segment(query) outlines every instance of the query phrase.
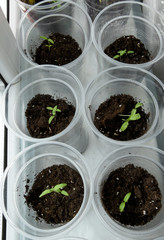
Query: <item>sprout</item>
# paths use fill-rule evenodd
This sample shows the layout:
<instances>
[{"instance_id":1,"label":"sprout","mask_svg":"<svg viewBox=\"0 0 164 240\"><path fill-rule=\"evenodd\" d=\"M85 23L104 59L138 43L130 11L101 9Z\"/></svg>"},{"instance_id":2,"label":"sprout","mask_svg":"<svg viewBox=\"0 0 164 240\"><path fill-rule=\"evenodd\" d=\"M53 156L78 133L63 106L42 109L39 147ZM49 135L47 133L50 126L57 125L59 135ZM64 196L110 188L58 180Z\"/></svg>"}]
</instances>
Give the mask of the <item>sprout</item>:
<instances>
[{"instance_id":1,"label":"sprout","mask_svg":"<svg viewBox=\"0 0 164 240\"><path fill-rule=\"evenodd\" d=\"M39 196L39 198L40 198L52 192L60 193L65 196L69 196L69 194L64 190L62 190L63 188L67 186L67 184L65 183L60 183L62 184L58 184L53 187L54 188L44 190Z\"/></svg>"},{"instance_id":2,"label":"sprout","mask_svg":"<svg viewBox=\"0 0 164 240\"><path fill-rule=\"evenodd\" d=\"M40 36L40 38L48 41L48 44L44 46L47 46L49 49L50 52L50 48L54 45L54 41L50 38L48 38L44 36Z\"/></svg>"},{"instance_id":3,"label":"sprout","mask_svg":"<svg viewBox=\"0 0 164 240\"><path fill-rule=\"evenodd\" d=\"M127 54L131 54L135 52L130 50L128 52L125 48L125 50L121 50L116 53L119 53L112 58L115 59L119 58L124 55Z\"/></svg>"},{"instance_id":4,"label":"sprout","mask_svg":"<svg viewBox=\"0 0 164 240\"><path fill-rule=\"evenodd\" d=\"M57 104L55 107L47 107L47 109L52 111L52 115L50 117L48 121L48 122L50 125L52 121L56 115L56 112L61 112L61 110L57 108Z\"/></svg>"},{"instance_id":5,"label":"sprout","mask_svg":"<svg viewBox=\"0 0 164 240\"><path fill-rule=\"evenodd\" d=\"M124 209L126 204L128 201L131 195L131 192L130 192L126 194L123 200L119 206L120 213L121 211L122 213Z\"/></svg>"},{"instance_id":6,"label":"sprout","mask_svg":"<svg viewBox=\"0 0 164 240\"><path fill-rule=\"evenodd\" d=\"M136 104L134 110L133 108L130 115L127 115L119 114L119 116L123 116L127 117L127 116L129 117L125 120L126 119L122 119L124 122L121 127L120 130L122 132L126 130L129 124L129 121L133 121L138 120L142 117L141 116L139 113L135 113L137 112L137 108L141 107L143 104L139 102L139 103Z\"/></svg>"}]
</instances>

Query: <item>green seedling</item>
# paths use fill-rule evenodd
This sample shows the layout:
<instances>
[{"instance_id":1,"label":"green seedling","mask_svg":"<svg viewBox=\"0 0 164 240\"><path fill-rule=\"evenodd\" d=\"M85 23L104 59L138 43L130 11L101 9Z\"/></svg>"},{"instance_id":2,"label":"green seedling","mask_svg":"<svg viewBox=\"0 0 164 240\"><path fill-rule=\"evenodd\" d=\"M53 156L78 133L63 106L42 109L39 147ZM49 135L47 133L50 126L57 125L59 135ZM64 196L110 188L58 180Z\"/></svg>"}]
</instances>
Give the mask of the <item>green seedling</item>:
<instances>
[{"instance_id":1,"label":"green seedling","mask_svg":"<svg viewBox=\"0 0 164 240\"><path fill-rule=\"evenodd\" d=\"M52 121L55 117L56 116L56 112L61 112L61 110L57 108L57 104L55 107L46 107L48 108L45 108L49 110L53 112L50 114L52 114L49 119L48 122L50 125Z\"/></svg>"},{"instance_id":2,"label":"green seedling","mask_svg":"<svg viewBox=\"0 0 164 240\"><path fill-rule=\"evenodd\" d=\"M121 211L122 213L124 209L126 204L128 201L131 195L131 192L130 192L126 194L123 200L119 206L120 213Z\"/></svg>"},{"instance_id":3,"label":"green seedling","mask_svg":"<svg viewBox=\"0 0 164 240\"><path fill-rule=\"evenodd\" d=\"M142 117L141 116L139 113L135 113L137 112L137 108L141 107L142 105L143 107L143 104L139 102L139 103L136 104L134 110L133 108L130 115L127 115L119 114L119 116L128 117L127 119L122 119L124 122L121 127L120 130L122 132L126 130L129 124L129 121L133 121L138 120Z\"/></svg>"},{"instance_id":4,"label":"green seedling","mask_svg":"<svg viewBox=\"0 0 164 240\"><path fill-rule=\"evenodd\" d=\"M55 3L59 2L57 1L59 0L53 0L50 2ZM58 3L57 8L61 7L60 3L59 5ZM50 8L53 10L55 7Z\"/></svg>"},{"instance_id":5,"label":"green seedling","mask_svg":"<svg viewBox=\"0 0 164 240\"><path fill-rule=\"evenodd\" d=\"M44 46L47 46L49 49L50 52L50 48L54 45L54 41L50 38L48 38L44 36L40 36L40 38L48 41L48 44Z\"/></svg>"},{"instance_id":6,"label":"green seedling","mask_svg":"<svg viewBox=\"0 0 164 240\"><path fill-rule=\"evenodd\" d=\"M129 51L131 50L127 51L125 48L125 50L121 50L116 53L119 53L112 58L115 59L119 58L124 55L127 54L131 54L135 52L133 51Z\"/></svg>"},{"instance_id":7,"label":"green seedling","mask_svg":"<svg viewBox=\"0 0 164 240\"><path fill-rule=\"evenodd\" d=\"M35 4L35 0L29 0L29 2L32 6L33 5Z\"/></svg>"},{"instance_id":8,"label":"green seedling","mask_svg":"<svg viewBox=\"0 0 164 240\"><path fill-rule=\"evenodd\" d=\"M39 198L40 198L52 192L60 193L61 194L65 196L69 196L69 194L64 190L62 189L68 185L65 183L60 183L62 184L58 184L53 187L54 188L44 190L39 196Z\"/></svg>"}]
</instances>

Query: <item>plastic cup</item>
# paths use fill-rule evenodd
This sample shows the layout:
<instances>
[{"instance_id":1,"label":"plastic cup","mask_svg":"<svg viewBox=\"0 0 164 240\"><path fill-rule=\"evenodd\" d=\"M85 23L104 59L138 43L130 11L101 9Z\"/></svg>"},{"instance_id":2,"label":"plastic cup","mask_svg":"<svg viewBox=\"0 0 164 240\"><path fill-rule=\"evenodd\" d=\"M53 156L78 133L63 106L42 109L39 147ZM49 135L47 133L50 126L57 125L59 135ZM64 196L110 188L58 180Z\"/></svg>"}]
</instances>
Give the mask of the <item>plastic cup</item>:
<instances>
[{"instance_id":1,"label":"plastic cup","mask_svg":"<svg viewBox=\"0 0 164 240\"><path fill-rule=\"evenodd\" d=\"M70 70L76 75L77 75L82 82L86 80L85 74L86 70L84 66L86 55L90 48L92 40L91 39L91 20L89 16L85 10L79 5L75 3L68 0L62 0L58 4L62 3L66 3L68 4L66 8L64 8L68 10L63 13L59 12L60 13L53 13L53 11L46 11L47 14L43 16L37 15L34 22L29 16L35 9L40 4L37 4L30 8L22 18L19 24L17 35L17 40L18 48L23 59L27 62L29 66L33 65L34 66L39 65L33 61L33 56L36 51L37 47L39 47L43 40L39 36L44 36L48 37L51 33L60 33L65 35L69 35L76 40L82 50L82 54L77 58L73 61L62 66ZM50 1L46 0L45 3Z\"/></svg>"},{"instance_id":2,"label":"plastic cup","mask_svg":"<svg viewBox=\"0 0 164 240\"><path fill-rule=\"evenodd\" d=\"M67 145L62 143L52 142L36 143L25 149L17 155L12 163L5 171L2 179L1 186L1 204L3 213L8 222L17 232L27 238L32 239L55 239L55 237L63 236L66 232L74 228L82 219L86 213L89 209L91 201L91 181L90 174L86 165L85 161L83 157L78 151L71 147ZM44 169L53 165L58 165L61 164L65 164L76 170L81 176L83 181L84 189L84 196L82 204L78 212L74 218L69 223L52 225L45 222L35 221L36 214L33 209L28 207L25 201L24 195L26 190L27 179L30 179L29 187L31 188L36 175Z\"/></svg>"},{"instance_id":3,"label":"plastic cup","mask_svg":"<svg viewBox=\"0 0 164 240\"><path fill-rule=\"evenodd\" d=\"M125 147L118 149L107 155L99 165L96 171L94 181L94 194L93 205L96 212L99 218L106 228L113 233L118 237L122 239L137 239L135 240L141 239L148 240L155 239L163 235L164 220L164 190L163 186L164 176L164 152L158 149L147 146L136 146L132 147ZM106 212L101 201L101 190L104 183L111 172L120 167L126 166L128 164L133 164L146 170L155 177L158 183L162 196L162 208L159 212L155 217L155 218L148 223L142 226L133 227L131 226L126 226L119 223L112 219Z\"/></svg>"},{"instance_id":4,"label":"plastic cup","mask_svg":"<svg viewBox=\"0 0 164 240\"><path fill-rule=\"evenodd\" d=\"M163 85L158 78L149 72L148 71L133 67L113 67L102 72L89 84L86 90L85 97L85 114L87 122L89 126L97 137L98 141L103 143L104 148L110 149L109 148L110 145L114 146L118 146L142 144L149 141L157 136L161 132L164 127L164 90ZM127 94L133 97L137 102L141 102L146 113L150 113L150 118L148 124L148 129L146 133L140 137L132 140L126 141L120 141L109 138L104 135L95 127L94 122L95 111L97 110L101 103L108 99L112 96L119 94Z\"/></svg>"},{"instance_id":5,"label":"plastic cup","mask_svg":"<svg viewBox=\"0 0 164 240\"><path fill-rule=\"evenodd\" d=\"M66 237L62 238L57 240L88 240L86 238L76 237Z\"/></svg>"},{"instance_id":6,"label":"plastic cup","mask_svg":"<svg viewBox=\"0 0 164 240\"><path fill-rule=\"evenodd\" d=\"M56 67L51 65L43 65L30 68L22 72L15 77L10 83L5 90L3 94L2 101L2 108L4 124L6 125L6 127L13 131L16 136L20 138L29 142L42 142L46 140L57 141L66 143L74 147L81 152L82 152L86 149L88 136L84 128L84 124L82 115L83 113L84 97L84 93L83 88L80 82L74 74L67 70L63 68ZM53 136L46 138L37 138L31 137L28 131L26 124L26 120L25 113L27 106L28 102L37 94L48 94L55 98L65 98L69 102L75 107L75 114L72 120L68 126L61 132Z\"/></svg>"},{"instance_id":7,"label":"plastic cup","mask_svg":"<svg viewBox=\"0 0 164 240\"><path fill-rule=\"evenodd\" d=\"M95 18L101 10L102 10L106 7L112 4L113 3L120 1L122 0L100 0L102 1L98 0L100 1L96 0L97 1L93 0L85 0L85 5L86 3L88 13L93 21L94 21ZM122 11L122 8L117 8L116 11Z\"/></svg>"},{"instance_id":8,"label":"plastic cup","mask_svg":"<svg viewBox=\"0 0 164 240\"><path fill-rule=\"evenodd\" d=\"M60 7L62 8L58 9L60 8L55 6L59 6L57 5L59 4L52 1L54 0L47 2L47 4L44 4L40 2L38 7L35 8L36 13L46 13L47 10L50 11L52 10L57 12L59 11L63 11L63 8L65 8L65 5L63 4L62 3ZM22 0L15 0L17 3L20 9L24 12L25 12L30 9L33 5L29 4L26 3L21 1ZM36 5L38 4L33 4Z\"/></svg>"},{"instance_id":9,"label":"plastic cup","mask_svg":"<svg viewBox=\"0 0 164 240\"><path fill-rule=\"evenodd\" d=\"M149 70L157 61L163 57L164 53L164 38L163 33L164 29L163 24L164 20L161 14L154 9L148 5L139 2L133 1L124 1L122 2L114 3L107 7L98 14L93 24L92 31L92 36L93 42L98 54L99 58L99 63L102 69L104 69L115 65L120 66L134 66L133 64L129 64L120 62L110 57L104 53L105 48L111 44L116 40L121 37L127 35L133 35L137 38L144 44L146 49L150 52L151 56L151 60L148 62L140 64L135 64L136 67L138 67ZM123 10L120 12L116 11L118 7ZM128 8L132 10L127 13ZM120 50L125 50L120 47Z\"/></svg>"}]
</instances>

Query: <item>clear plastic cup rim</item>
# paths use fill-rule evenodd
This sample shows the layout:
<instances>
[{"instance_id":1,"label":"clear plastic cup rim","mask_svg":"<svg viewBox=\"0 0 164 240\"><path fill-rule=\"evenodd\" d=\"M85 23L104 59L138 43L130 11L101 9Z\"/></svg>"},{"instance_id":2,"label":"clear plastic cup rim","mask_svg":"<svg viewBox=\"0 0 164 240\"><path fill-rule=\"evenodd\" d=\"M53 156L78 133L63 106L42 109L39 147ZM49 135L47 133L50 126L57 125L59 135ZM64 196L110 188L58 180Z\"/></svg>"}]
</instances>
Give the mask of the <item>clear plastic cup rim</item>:
<instances>
[{"instance_id":1,"label":"clear plastic cup rim","mask_svg":"<svg viewBox=\"0 0 164 240\"><path fill-rule=\"evenodd\" d=\"M124 19L128 18L132 18L143 21L144 22L148 25L150 25L156 32L160 42L160 46L157 54L156 57L148 62L139 64L135 64L136 68L137 67L145 68L153 64L158 61L161 57L162 53L162 48L163 42L162 37L159 31L156 27L155 25L151 25L147 20L140 17L130 15L130 16L117 17L106 23L101 30L99 35L98 44L95 40L95 45L96 45L99 52L105 59L109 61L113 64L123 66L134 66L134 64L130 64L121 62L114 59L106 55L103 50L101 44L101 40L102 34L106 27L111 24L111 23L115 21Z\"/></svg>"},{"instance_id":2,"label":"clear plastic cup rim","mask_svg":"<svg viewBox=\"0 0 164 240\"><path fill-rule=\"evenodd\" d=\"M73 162L66 156L63 157L61 154L56 154L49 153L45 154L41 154L34 157L29 161L25 164L19 170L18 174L15 180L15 185L14 189L17 189L17 183L19 179L19 178L22 173L31 163L35 161L40 161L37 159L49 156L60 157L64 158L67 162L72 164L79 173L82 178L84 186L84 199L86 195L86 189L87 189L85 180L83 172L81 170L78 165ZM30 228L31 230L36 231L38 228L37 228L33 226L24 219L20 213L18 209L18 207L16 201L16 191L13 198L14 200L14 204L16 211L17 215L21 222ZM67 223L63 225L62 224L58 224L61 231L65 229L67 227L72 224L72 220L75 222L78 218L81 213L81 209L85 208L84 207L85 198L83 201L79 210L75 217L70 221ZM55 235L56 229L57 228L47 229L43 229L39 228L39 231L42 233L44 233L48 232L52 234L53 232ZM55 166L55 163L54 164Z\"/></svg>"},{"instance_id":3,"label":"clear plastic cup rim","mask_svg":"<svg viewBox=\"0 0 164 240\"><path fill-rule=\"evenodd\" d=\"M92 44L92 38L91 33L92 21L90 17L86 11L79 5L78 4L73 2L70 0L63 0L61 1L66 1L67 3L75 5L75 6L81 10L86 17L87 20L89 25L90 31L90 35L88 40L86 36L86 33L83 31L85 40L85 43L84 48L81 55L73 61L69 63L62 66L63 67L69 69L70 69L74 66L80 61L82 60L85 55L86 55ZM41 4L48 2L50 1L48 0L44 0L43 2L35 4L29 9L27 11L21 19L18 26L16 36L16 38L18 49L20 53L27 62L34 66L39 65L28 58L24 52L24 49L21 49L19 42L20 34L22 25L23 25L29 14L33 9ZM80 26L80 24L75 19L65 14L50 14L52 15L45 16L38 19L37 22L41 20L39 19L44 19L50 16L58 17L66 17L73 20L74 21L79 25L82 30L84 29Z\"/></svg>"},{"instance_id":4,"label":"clear plastic cup rim","mask_svg":"<svg viewBox=\"0 0 164 240\"><path fill-rule=\"evenodd\" d=\"M52 15L45 16L40 18L32 24L28 30L27 35L28 35L26 39L26 42L31 31L35 26L36 25L41 22L45 19L47 19L55 16L56 18L60 17L72 20L77 24L83 33L85 42L84 49L88 48L87 47L87 38L85 33L83 29L78 22L78 21L71 17L63 14L50 14ZM20 50L23 54L27 61L28 60L30 63L31 64L36 65L40 65L33 61L33 58L32 60L31 55L28 50L27 45L26 48L26 55L24 52L20 47ZM79 59L83 57L82 55L81 57L82 53L79 57L71 62L67 64L63 65L62 66L66 68L67 68L68 65L68 69L72 67L72 64L73 66L76 60L77 62L77 59Z\"/></svg>"},{"instance_id":5,"label":"clear plastic cup rim","mask_svg":"<svg viewBox=\"0 0 164 240\"><path fill-rule=\"evenodd\" d=\"M151 10L153 9L149 6L149 5L139 2L133 1L119 1L121 2L114 3L106 7L101 11L99 13L96 17L92 25L91 33L92 35L92 40L95 47L100 54L101 55L108 61L116 65L133 67L135 65L133 64L129 64L120 62L111 58L105 54L100 46L100 35L97 43L95 36L95 30L94 32L95 26L99 20L99 18L105 12L118 5L127 4L133 4L137 5L142 6ZM149 62L141 64L135 64L136 67L143 68L147 68L152 65L159 60L164 56L164 52L162 50L162 45L164 41L160 32L157 28L153 23L151 24L150 22L143 18L131 15L126 15L124 16L116 17L111 20L104 25L103 28L104 30L105 28L105 26L118 19L126 18L130 18L128 17L139 19L145 22L149 25L155 29L155 31L156 31L161 43L160 50L159 50L157 55L154 59L149 61ZM156 13L157 14L158 14L160 18L164 21L164 19L162 15L155 9L152 10ZM101 33L102 35L102 31L101 29ZM161 52L161 56L160 54Z\"/></svg>"},{"instance_id":6,"label":"clear plastic cup rim","mask_svg":"<svg viewBox=\"0 0 164 240\"><path fill-rule=\"evenodd\" d=\"M44 78L40 80L37 80L27 85L18 93L16 102L15 103L13 107L13 113L14 125L16 130L14 130L18 133L19 137L21 134L21 137L28 140L28 141L32 141L37 142L45 141L45 139L52 140L50 139L55 140L58 138L59 138L65 134L71 129L75 126L78 121L80 117L80 112L76 107L74 116L72 120L68 126L61 132L53 136L45 138L40 139L31 137L30 135L27 135L21 131L21 130L15 120L16 118L16 106L18 101L19 103L19 98L27 89L32 87L32 85L37 84L41 82L43 82L47 80L50 81L54 81L58 83L60 83L66 86L71 91L74 96L76 104L77 107L79 105L78 100L75 92L74 89L65 82L62 80L54 78Z\"/></svg>"},{"instance_id":7,"label":"clear plastic cup rim","mask_svg":"<svg viewBox=\"0 0 164 240\"><path fill-rule=\"evenodd\" d=\"M43 143L39 143L33 144L33 145L26 148L16 155L14 161L9 165L8 165L3 174L1 181L0 201L1 205L2 212L6 219L13 228L17 230L17 232L28 238L33 239L41 239L41 238L49 240L50 239L59 239L63 240L66 238L64 237L59 238L61 233L65 233L69 231L77 225L81 220L85 214L89 209L91 204L91 199L93 191L93 187L91 183L92 182L91 178L91 174L90 171L87 166L84 158L77 150L70 146L64 143L52 142L45 142ZM86 200L85 197L85 193L87 192L86 187L86 183L85 179L84 174L81 175L85 189L83 202L79 210L79 211L75 217L67 223L62 226L58 228L63 231L60 232L55 235L45 236L44 237L40 236L32 236L31 234L27 233L16 226L14 222L10 219L3 201L4 197L4 192L3 188L6 180L6 178L10 170L13 166L16 161L18 161L20 156L26 152L33 148L38 148L36 147L43 145L43 146L50 145L48 144L62 146L63 148L67 148L73 152L81 159L84 166L87 171L89 179L89 182L88 199L86 203L86 206L84 206ZM69 162L78 170L80 169L77 164L73 163L69 158ZM41 232L45 233L46 232L51 233L55 233L55 231L53 230L42 230ZM68 158L64 155L59 155L58 153L58 156L62 156L63 158L68 160ZM75 237L68 237L68 240L75 239L77 238ZM78 239L85 240L87 239L80 238ZM31 229L36 228L30 226ZM82 173L81 169L80 171L80 175ZM32 159L35 160L35 157ZM38 157L40 156L42 155L38 155ZM55 153L54 156L56 156Z\"/></svg>"},{"instance_id":8,"label":"clear plastic cup rim","mask_svg":"<svg viewBox=\"0 0 164 240\"><path fill-rule=\"evenodd\" d=\"M42 1L42 5L40 2L32 5L25 3L20 0L16 0L17 3L23 7L24 12L27 8L27 10L35 6L36 10L39 11L40 9L41 13L42 11L48 9L50 12L52 7L54 7L58 5L58 3L55 3L55 2L51 4L50 3L47 5L42 6L43 3L46 2L48 3L48 1ZM66 4L68 5L67 1L66 3L61 6L59 7L61 7L60 10L64 8ZM56 10L58 11L58 8L55 9ZM51 11L54 11L54 9L53 10Z\"/></svg>"},{"instance_id":9,"label":"clear plastic cup rim","mask_svg":"<svg viewBox=\"0 0 164 240\"><path fill-rule=\"evenodd\" d=\"M145 240L149 240L150 239L150 235L154 233L156 231L161 230L161 226L164 225L164 222L162 222L156 226L150 229L146 230L141 230L139 231L136 229L140 227L134 227L134 229L127 229L122 225L119 224L109 216L105 210L102 205L103 212L101 214L96 206L96 202L95 197L93 197L92 204L97 216L106 228L114 233L116 234L114 235L120 236L120 232L122 237L125 237L122 239L127 239L127 237L134 236L136 240L139 237L144 237ZM96 183L97 185L100 180L96 180L98 177L99 172L99 168L104 165L108 158L119 151L128 149L129 152L131 147L131 146L124 146L120 149L113 150L110 154L109 152L106 157L99 163L94 174L93 178L94 184L93 189L94 187L94 192L98 190L98 185L96 188ZM161 154L164 155L164 151L161 150L151 146L135 145L137 146L132 146L132 148L143 148L152 150ZM128 155L124 155L111 161L108 161L107 165L109 166L110 165L111 166L116 162L123 158L128 157L130 156ZM148 159L148 160L158 166L158 167L164 175L164 168L161 164L156 161L152 159ZM106 222L103 218L102 214L108 215L108 219L109 223ZM102 176L102 174L105 170L105 168L101 174ZM140 156L140 154L139 154L135 156ZM119 229L119 234L118 232Z\"/></svg>"},{"instance_id":10,"label":"clear plastic cup rim","mask_svg":"<svg viewBox=\"0 0 164 240\"><path fill-rule=\"evenodd\" d=\"M31 137L23 133L22 132L18 126L14 123L15 126L18 131L14 130L10 125L7 120L5 116L5 101L6 95L10 87L16 80L18 78L25 73L26 73L34 69L41 68L45 68L46 71L49 68L62 70L67 73L73 78L74 78L77 83L81 93L81 98L78 104L77 98L75 93L75 92L70 85L69 88L73 94L75 94L74 96L76 100L77 105L84 105L84 91L81 83L77 77L70 71L62 67L58 67L51 65L37 65L37 66L29 68L20 73L10 82L6 88L3 93L2 100L2 119L4 123L4 125L14 133L17 137L21 138L30 142L40 142L49 141L53 140L54 141L63 136L75 126L81 117L82 115L82 111L79 110L81 109L76 109L74 117L69 125L61 132L53 136L45 138L40 139ZM69 85L65 82L61 80L60 80L64 85L68 86ZM24 90L25 88L21 89ZM28 84L27 88L29 86ZM38 80L41 81L43 80Z\"/></svg>"},{"instance_id":11,"label":"clear plastic cup rim","mask_svg":"<svg viewBox=\"0 0 164 240\"><path fill-rule=\"evenodd\" d=\"M156 126L157 122L159 118L159 110L157 101L151 91L145 86L137 81L128 79L129 80L121 79L116 79L112 80L108 80L110 81L103 84L106 85L112 83L116 83L120 81L127 82L128 84L128 82L141 87L145 90L151 98L154 104L155 108L155 117L153 123L146 133L140 137L138 138L127 141L113 140L115 139L109 138L107 137L98 130L95 126L92 120L91 120L86 116L88 115L87 112L91 110L88 110L88 106L90 105L93 94L89 96L89 103L85 104L85 117L88 124L91 128L92 130L95 134L106 142L116 145L124 146L131 145L129 146L140 144L152 139L152 137L150 133L153 131ZM118 69L123 69L126 67L122 67L118 66L120 67L115 67L108 69L104 70L103 72L99 73L97 77L87 86L85 94L86 96L90 88L94 82L96 82L99 77L104 73L109 71L110 70ZM154 136L158 135L164 127L164 125L159 129L158 130L154 135L153 133ZM100 87L96 89L96 91L97 93L99 89L103 87L103 85L100 86ZM133 68L136 70L140 70L141 72L141 69ZM145 71L142 69L145 73L149 73L145 70ZM157 78L158 82L159 84L159 80ZM152 77L156 77L154 76L152 75ZM148 134L148 138L147 136Z\"/></svg>"}]
</instances>

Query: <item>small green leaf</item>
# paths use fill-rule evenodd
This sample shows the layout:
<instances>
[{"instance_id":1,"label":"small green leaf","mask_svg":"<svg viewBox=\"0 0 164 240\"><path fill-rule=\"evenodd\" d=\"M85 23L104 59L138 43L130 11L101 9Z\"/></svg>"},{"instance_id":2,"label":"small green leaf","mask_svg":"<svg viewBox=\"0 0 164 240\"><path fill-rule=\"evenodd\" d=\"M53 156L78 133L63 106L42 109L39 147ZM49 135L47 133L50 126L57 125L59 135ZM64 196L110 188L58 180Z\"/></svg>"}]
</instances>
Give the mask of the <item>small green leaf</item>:
<instances>
[{"instance_id":1,"label":"small green leaf","mask_svg":"<svg viewBox=\"0 0 164 240\"><path fill-rule=\"evenodd\" d=\"M55 191L58 191L60 188L60 190L65 187L68 185L65 183L60 183L62 184L57 184L54 188ZM60 192L61 192L62 191L60 191Z\"/></svg>"},{"instance_id":2,"label":"small green leaf","mask_svg":"<svg viewBox=\"0 0 164 240\"><path fill-rule=\"evenodd\" d=\"M126 130L129 124L130 123L126 120L122 125L120 129L122 132Z\"/></svg>"},{"instance_id":3,"label":"small green leaf","mask_svg":"<svg viewBox=\"0 0 164 240\"><path fill-rule=\"evenodd\" d=\"M49 125L51 123L56 114L56 112L61 112L61 110L57 108L57 104L54 108L51 107L47 107L47 109L52 111L51 115L52 114L52 116L50 116L49 120L48 121Z\"/></svg>"},{"instance_id":4,"label":"small green leaf","mask_svg":"<svg viewBox=\"0 0 164 240\"><path fill-rule=\"evenodd\" d=\"M138 108L143 106L143 104L139 102L135 105L135 108Z\"/></svg>"},{"instance_id":5,"label":"small green leaf","mask_svg":"<svg viewBox=\"0 0 164 240\"><path fill-rule=\"evenodd\" d=\"M122 202L119 206L120 213L121 211L122 213L125 207L125 202Z\"/></svg>"},{"instance_id":6,"label":"small green leaf","mask_svg":"<svg viewBox=\"0 0 164 240\"><path fill-rule=\"evenodd\" d=\"M142 117L141 116L139 113L136 114L129 117L129 120L133 121L138 120Z\"/></svg>"},{"instance_id":7,"label":"small green leaf","mask_svg":"<svg viewBox=\"0 0 164 240\"><path fill-rule=\"evenodd\" d=\"M46 109L50 110L54 110L53 109L52 107L46 107Z\"/></svg>"},{"instance_id":8,"label":"small green leaf","mask_svg":"<svg viewBox=\"0 0 164 240\"><path fill-rule=\"evenodd\" d=\"M39 198L44 196L45 195L49 194L49 193L53 192L53 189L47 189L43 191L39 196Z\"/></svg>"},{"instance_id":9,"label":"small green leaf","mask_svg":"<svg viewBox=\"0 0 164 240\"><path fill-rule=\"evenodd\" d=\"M40 36L41 39L48 40L48 38L44 36Z\"/></svg>"},{"instance_id":10,"label":"small green leaf","mask_svg":"<svg viewBox=\"0 0 164 240\"><path fill-rule=\"evenodd\" d=\"M55 116L57 109L57 104L53 109L52 114Z\"/></svg>"},{"instance_id":11,"label":"small green leaf","mask_svg":"<svg viewBox=\"0 0 164 240\"><path fill-rule=\"evenodd\" d=\"M120 57L120 55L116 55L112 58L115 59L116 59Z\"/></svg>"},{"instance_id":12,"label":"small green leaf","mask_svg":"<svg viewBox=\"0 0 164 240\"><path fill-rule=\"evenodd\" d=\"M51 116L48 121L49 124L51 124L51 123L54 118L54 116Z\"/></svg>"},{"instance_id":13,"label":"small green leaf","mask_svg":"<svg viewBox=\"0 0 164 240\"><path fill-rule=\"evenodd\" d=\"M53 40L49 38L48 41L49 42L53 44L54 44L54 41ZM52 45L51 44L51 46L52 46Z\"/></svg>"},{"instance_id":14,"label":"small green leaf","mask_svg":"<svg viewBox=\"0 0 164 240\"><path fill-rule=\"evenodd\" d=\"M137 110L136 109L132 109L130 117L135 115Z\"/></svg>"},{"instance_id":15,"label":"small green leaf","mask_svg":"<svg viewBox=\"0 0 164 240\"><path fill-rule=\"evenodd\" d=\"M130 192L126 194L123 200L125 203L128 202L129 199L131 195L131 192Z\"/></svg>"},{"instance_id":16,"label":"small green leaf","mask_svg":"<svg viewBox=\"0 0 164 240\"><path fill-rule=\"evenodd\" d=\"M117 52L121 55L119 56L123 56L126 52L126 50L121 50Z\"/></svg>"},{"instance_id":17,"label":"small green leaf","mask_svg":"<svg viewBox=\"0 0 164 240\"><path fill-rule=\"evenodd\" d=\"M50 51L50 48L54 45L44 45L47 46L49 49Z\"/></svg>"},{"instance_id":18,"label":"small green leaf","mask_svg":"<svg viewBox=\"0 0 164 240\"><path fill-rule=\"evenodd\" d=\"M29 0L29 2L32 6L33 5L35 4L35 0Z\"/></svg>"},{"instance_id":19,"label":"small green leaf","mask_svg":"<svg viewBox=\"0 0 164 240\"><path fill-rule=\"evenodd\" d=\"M131 54L135 52L133 51L127 51L127 54Z\"/></svg>"},{"instance_id":20,"label":"small green leaf","mask_svg":"<svg viewBox=\"0 0 164 240\"><path fill-rule=\"evenodd\" d=\"M61 190L66 186L68 185L65 183L60 183L62 184L58 184L53 187L54 188L44 190L40 195L39 197L41 197L52 192L61 193L62 195L69 196L69 195L65 190Z\"/></svg>"},{"instance_id":21,"label":"small green leaf","mask_svg":"<svg viewBox=\"0 0 164 240\"><path fill-rule=\"evenodd\" d=\"M62 195L69 196L69 194L64 190L62 190L61 193Z\"/></svg>"}]
</instances>

